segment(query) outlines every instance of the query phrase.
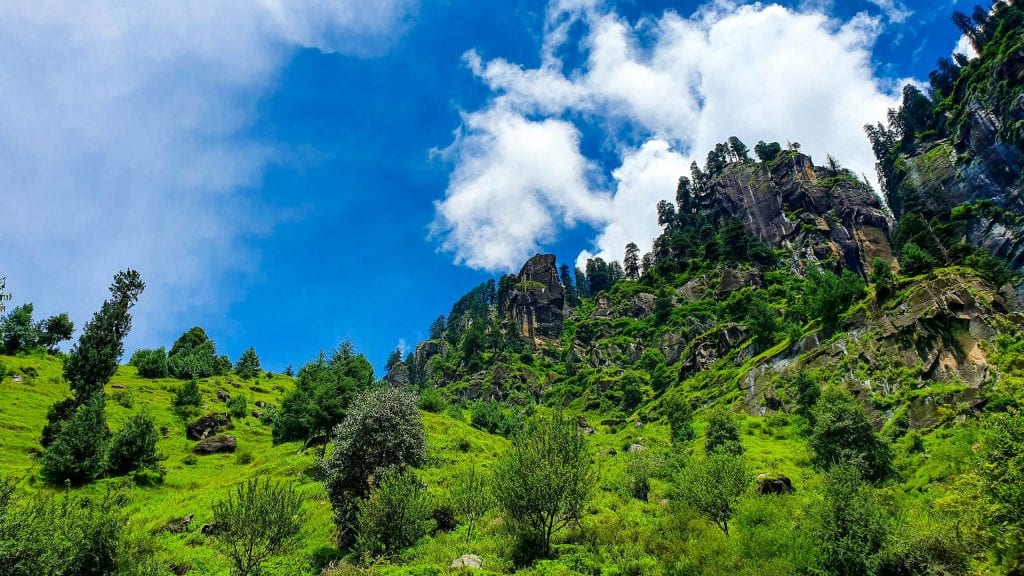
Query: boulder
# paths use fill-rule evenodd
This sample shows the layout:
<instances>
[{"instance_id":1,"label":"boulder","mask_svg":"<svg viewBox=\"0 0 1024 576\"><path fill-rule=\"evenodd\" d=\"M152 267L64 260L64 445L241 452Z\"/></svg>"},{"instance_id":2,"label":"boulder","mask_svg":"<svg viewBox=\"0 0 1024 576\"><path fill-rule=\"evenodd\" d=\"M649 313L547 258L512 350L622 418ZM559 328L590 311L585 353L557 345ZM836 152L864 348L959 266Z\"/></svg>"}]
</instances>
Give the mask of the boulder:
<instances>
[{"instance_id":1,"label":"boulder","mask_svg":"<svg viewBox=\"0 0 1024 576\"><path fill-rule=\"evenodd\" d=\"M648 449L644 445L637 443L632 443L628 448L627 453L636 453L645 451Z\"/></svg>"},{"instance_id":2,"label":"boulder","mask_svg":"<svg viewBox=\"0 0 1024 576\"><path fill-rule=\"evenodd\" d=\"M194 453L200 455L205 455L228 452L234 452L237 444L235 437L228 435L219 435L204 439L192 449Z\"/></svg>"},{"instance_id":3,"label":"boulder","mask_svg":"<svg viewBox=\"0 0 1024 576\"><path fill-rule=\"evenodd\" d=\"M200 440L219 433L225 429L233 429L230 415L226 413L214 413L199 418L191 423L186 428L187 438L191 440Z\"/></svg>"},{"instance_id":4,"label":"boulder","mask_svg":"<svg viewBox=\"0 0 1024 576\"><path fill-rule=\"evenodd\" d=\"M452 561L449 568L454 569L466 568L469 569L477 570L481 569L482 561L479 556L471 554L466 554Z\"/></svg>"},{"instance_id":5,"label":"boulder","mask_svg":"<svg viewBox=\"0 0 1024 576\"><path fill-rule=\"evenodd\" d=\"M231 400L231 396L228 392L221 388L217 388L216 395L218 399L222 402L226 403Z\"/></svg>"},{"instance_id":6,"label":"boulder","mask_svg":"<svg viewBox=\"0 0 1024 576\"><path fill-rule=\"evenodd\" d=\"M757 475L755 482L757 492L761 495L781 495L790 494L795 491L793 487L792 482L787 476L780 474L775 474L763 473Z\"/></svg>"}]
</instances>

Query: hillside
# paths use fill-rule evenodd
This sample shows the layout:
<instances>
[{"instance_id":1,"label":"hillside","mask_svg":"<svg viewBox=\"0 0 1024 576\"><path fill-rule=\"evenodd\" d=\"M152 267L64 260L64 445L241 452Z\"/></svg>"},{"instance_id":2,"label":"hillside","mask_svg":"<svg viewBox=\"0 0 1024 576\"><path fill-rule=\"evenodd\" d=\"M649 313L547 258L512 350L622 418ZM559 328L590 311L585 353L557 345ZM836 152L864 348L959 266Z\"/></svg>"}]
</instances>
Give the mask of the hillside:
<instances>
[{"instance_id":1,"label":"hillside","mask_svg":"<svg viewBox=\"0 0 1024 576\"><path fill-rule=\"evenodd\" d=\"M981 56L940 64L928 94L909 86L888 124L868 127L885 190L882 197L834 158L818 164L794 143L724 141L676 182L674 200L658 204L660 235L647 250L629 243L622 263L593 258L577 270L550 254L533 255L518 271L473 287L430 326L429 337L404 355L396 350L382 376L347 342L288 375L264 372L254 349L232 363L197 326L165 349L135 351L124 365L123 343L144 286L133 271L117 275L107 299L67 354L55 349L72 331L59 316L34 323L30 304L13 308L0 328L0 457L0 574L366 575L519 574L526 576L668 576L736 574L939 575L1024 573L1024 202L1024 7L1014 1L958 20ZM262 567L232 564L229 541L275 523L295 529L270 537ZM251 479L272 480L262 506L234 523L222 502ZM125 467L114 464L124 443L135 451Z\"/></svg>"}]
</instances>

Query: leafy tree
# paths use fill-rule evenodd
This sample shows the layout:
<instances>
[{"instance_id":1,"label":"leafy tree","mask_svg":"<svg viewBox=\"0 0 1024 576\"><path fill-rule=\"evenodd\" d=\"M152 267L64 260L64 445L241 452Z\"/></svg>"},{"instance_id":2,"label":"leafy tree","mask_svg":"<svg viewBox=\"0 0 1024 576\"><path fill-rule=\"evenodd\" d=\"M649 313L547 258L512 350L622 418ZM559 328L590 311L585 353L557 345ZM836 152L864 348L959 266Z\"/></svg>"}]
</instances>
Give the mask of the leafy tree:
<instances>
[{"instance_id":1,"label":"leafy tree","mask_svg":"<svg viewBox=\"0 0 1024 576\"><path fill-rule=\"evenodd\" d=\"M153 420L147 413L141 413L136 415L127 422L123 428L116 433L111 441L108 458L108 470L115 475L125 474L134 470L150 468L155 468L160 460L156 447L159 437Z\"/></svg>"},{"instance_id":2,"label":"leafy tree","mask_svg":"<svg viewBox=\"0 0 1024 576\"><path fill-rule=\"evenodd\" d=\"M339 544L351 545L356 521L357 502L368 495L370 478L386 469L400 470L406 466L418 466L425 460L425 437L415 395L396 388L373 388L360 393L352 402L344 419L335 429L333 440L333 454L323 465L326 491L333 507L339 531Z\"/></svg>"},{"instance_id":3,"label":"leafy tree","mask_svg":"<svg viewBox=\"0 0 1024 576\"><path fill-rule=\"evenodd\" d=\"M929 272L935 268L938 264L937 260L931 255L914 242L907 242L903 247L900 253L900 261L904 275L911 276L915 276Z\"/></svg>"},{"instance_id":4,"label":"leafy tree","mask_svg":"<svg viewBox=\"0 0 1024 576\"><path fill-rule=\"evenodd\" d=\"M865 478L877 482L885 479L891 471L891 453L887 445L877 437L872 424L862 406L845 390L834 386L824 389L813 411L813 418L815 422L809 442L815 454L815 464L826 469L839 464L846 464L858 467Z\"/></svg>"},{"instance_id":5,"label":"leafy tree","mask_svg":"<svg viewBox=\"0 0 1024 576\"><path fill-rule=\"evenodd\" d=\"M804 311L808 318L820 318L826 329L835 329L838 324L839 316L848 309L859 298L863 295L865 288L864 283L859 276L848 270L843 270L841 274L810 268L807 273L804 294Z\"/></svg>"},{"instance_id":6,"label":"leafy tree","mask_svg":"<svg viewBox=\"0 0 1024 576\"><path fill-rule=\"evenodd\" d=\"M537 418L513 439L512 445L497 462L492 486L495 499L522 544L537 545L544 556L550 555L552 535L558 530L579 519L590 496L595 482L587 441L574 421L558 414L545 418Z\"/></svg>"},{"instance_id":7,"label":"leafy tree","mask_svg":"<svg viewBox=\"0 0 1024 576\"><path fill-rule=\"evenodd\" d=\"M257 377L261 371L261 364L260 359L255 351L254 347L249 347L239 358L234 369L237 375L244 379L249 379Z\"/></svg>"},{"instance_id":8,"label":"leafy tree","mask_svg":"<svg viewBox=\"0 0 1024 576\"><path fill-rule=\"evenodd\" d=\"M105 419L103 395L95 395L92 399L76 408L68 421L64 422L54 441L43 454L42 465L43 476L52 483L61 484L65 482L77 485L89 482L101 476L106 468L106 453L110 435Z\"/></svg>"},{"instance_id":9,"label":"leafy tree","mask_svg":"<svg viewBox=\"0 0 1024 576\"><path fill-rule=\"evenodd\" d=\"M259 576L262 572L262 564L271 557L290 548L296 541L303 524L302 497L291 484L278 484L266 479L262 482L256 477L238 486L234 493L229 493L228 497L213 504L213 524L216 528L215 541L224 554L232 561L233 574L239 576Z\"/></svg>"},{"instance_id":10,"label":"leafy tree","mask_svg":"<svg viewBox=\"0 0 1024 576\"><path fill-rule=\"evenodd\" d=\"M475 465L471 465L468 472L457 476L453 479L451 493L454 507L456 512L462 519L466 525L466 544L471 541L473 529L477 521L493 507L493 499L489 485L484 474L478 472Z\"/></svg>"},{"instance_id":11,"label":"leafy tree","mask_svg":"<svg viewBox=\"0 0 1024 576\"><path fill-rule=\"evenodd\" d=\"M588 297L592 295L588 281L584 272L577 267L574 272L577 298L581 298Z\"/></svg>"},{"instance_id":12,"label":"leafy tree","mask_svg":"<svg viewBox=\"0 0 1024 576\"><path fill-rule=\"evenodd\" d=\"M777 312L761 297L755 297L750 300L744 322L751 331L756 344L761 347L772 346L775 342L777 333L780 329L779 317Z\"/></svg>"},{"instance_id":13,"label":"leafy tree","mask_svg":"<svg viewBox=\"0 0 1024 576\"><path fill-rule=\"evenodd\" d=\"M764 141L760 141L754 146L755 154L761 162L765 162L766 163L774 161L782 152L782 147L778 142L766 143Z\"/></svg>"},{"instance_id":14,"label":"leafy tree","mask_svg":"<svg viewBox=\"0 0 1024 576\"><path fill-rule=\"evenodd\" d=\"M749 149L738 137L733 136L728 139L728 144L731 155L738 161L749 161Z\"/></svg>"},{"instance_id":15,"label":"leafy tree","mask_svg":"<svg viewBox=\"0 0 1024 576\"><path fill-rule=\"evenodd\" d=\"M639 247L633 242L626 244L624 262L624 266L626 278L633 280L637 280L640 276L639 251Z\"/></svg>"},{"instance_id":16,"label":"leafy tree","mask_svg":"<svg viewBox=\"0 0 1024 576\"><path fill-rule=\"evenodd\" d=\"M39 333L36 326L33 322L33 314L34 308L33 304L27 303L16 307L0 321L0 350L9 355L13 355L24 349L35 346L39 338Z\"/></svg>"},{"instance_id":17,"label":"leafy tree","mask_svg":"<svg viewBox=\"0 0 1024 576\"><path fill-rule=\"evenodd\" d=\"M658 292L655 298L653 313L655 321L660 325L666 323L670 319L673 306L672 292L667 287L663 287Z\"/></svg>"},{"instance_id":18,"label":"leafy tree","mask_svg":"<svg viewBox=\"0 0 1024 576\"><path fill-rule=\"evenodd\" d=\"M326 434L336 425L342 421L353 398L374 383L373 369L364 356L355 354L351 346L343 344L329 359L322 352L317 360L306 365L300 369L295 388L285 396L274 424L273 435L274 442L301 440L305 442Z\"/></svg>"},{"instance_id":19,"label":"leafy tree","mask_svg":"<svg viewBox=\"0 0 1024 576\"><path fill-rule=\"evenodd\" d=\"M144 378L165 378L169 375L167 357L165 349L162 347L154 350L146 349L137 350L130 359L129 364L136 367L140 376Z\"/></svg>"},{"instance_id":20,"label":"leafy tree","mask_svg":"<svg viewBox=\"0 0 1024 576\"><path fill-rule=\"evenodd\" d=\"M217 357L215 344L202 328L197 326L190 329L180 336L172 346L168 356L168 365L170 376L181 379L199 379L225 373L231 369L230 359L227 360L226 370L223 362Z\"/></svg>"},{"instance_id":21,"label":"leafy tree","mask_svg":"<svg viewBox=\"0 0 1024 576\"><path fill-rule=\"evenodd\" d=\"M172 401L172 405L177 408L192 407L198 407L202 404L202 400L198 380L192 379L179 386Z\"/></svg>"},{"instance_id":22,"label":"leafy tree","mask_svg":"<svg viewBox=\"0 0 1024 576\"><path fill-rule=\"evenodd\" d=\"M677 186L676 195L676 205L680 216L688 215L692 212L694 205L691 188L691 180L685 176L680 176Z\"/></svg>"},{"instance_id":23,"label":"leafy tree","mask_svg":"<svg viewBox=\"0 0 1024 576\"><path fill-rule=\"evenodd\" d=\"M732 413L723 408L718 408L711 413L708 424L705 441L705 453L710 454L720 452L737 456L742 454L744 450L737 425Z\"/></svg>"},{"instance_id":24,"label":"leafy tree","mask_svg":"<svg viewBox=\"0 0 1024 576\"><path fill-rule=\"evenodd\" d=\"M662 400L662 407L670 427L672 443L676 446L684 446L695 438L695 433L693 427L693 411L688 399L679 392L673 392L664 396Z\"/></svg>"},{"instance_id":25,"label":"leafy tree","mask_svg":"<svg viewBox=\"0 0 1024 576\"><path fill-rule=\"evenodd\" d=\"M37 327L38 337L38 344L46 347L51 353L55 351L58 344L62 342L70 340L74 331L74 324L70 319L67 313L62 313L41 321Z\"/></svg>"},{"instance_id":26,"label":"leafy tree","mask_svg":"<svg viewBox=\"0 0 1024 576\"><path fill-rule=\"evenodd\" d=\"M729 521L732 517L737 503L749 487L751 482L751 477L741 456L722 451L718 451L688 462L675 478L675 489L680 499L693 509L711 520L728 536L729 532Z\"/></svg>"},{"instance_id":27,"label":"leafy tree","mask_svg":"<svg viewBox=\"0 0 1024 576\"><path fill-rule=\"evenodd\" d=\"M872 496L871 489L861 479L859 471L854 466L842 465L833 468L826 476L823 502L818 512L817 538L827 573L839 576L866 576L874 574L879 554L886 539L887 531L882 511Z\"/></svg>"},{"instance_id":28,"label":"leafy tree","mask_svg":"<svg viewBox=\"0 0 1024 576\"><path fill-rule=\"evenodd\" d=\"M883 301L891 295L895 287L895 284L891 265L882 258L877 257L873 259L871 273L869 277L870 282L874 285L876 294L879 300Z\"/></svg>"},{"instance_id":29,"label":"leafy tree","mask_svg":"<svg viewBox=\"0 0 1024 576\"><path fill-rule=\"evenodd\" d=\"M565 297L570 306L579 306L579 298L573 280L573 275L568 264L563 263L560 268L560 280L565 291Z\"/></svg>"},{"instance_id":30,"label":"leafy tree","mask_svg":"<svg viewBox=\"0 0 1024 576\"><path fill-rule=\"evenodd\" d=\"M429 338L432 340L442 340L446 327L446 319L444 315L440 315L432 323L429 330Z\"/></svg>"},{"instance_id":31,"label":"leafy tree","mask_svg":"<svg viewBox=\"0 0 1024 576\"><path fill-rule=\"evenodd\" d=\"M230 414L235 418L240 419L245 417L247 413L247 398L241 394L234 394L227 403L227 408Z\"/></svg>"},{"instance_id":32,"label":"leafy tree","mask_svg":"<svg viewBox=\"0 0 1024 576\"><path fill-rule=\"evenodd\" d=\"M1008 573L1019 573L1024 566L1024 517L1020 514L1024 507L1024 420L1018 410L1007 413L997 414L988 419L983 432L979 459L983 490L990 506L986 507L986 518L997 558L1003 563Z\"/></svg>"},{"instance_id":33,"label":"leafy tree","mask_svg":"<svg viewBox=\"0 0 1024 576\"><path fill-rule=\"evenodd\" d=\"M359 501L356 516L357 529L356 548L366 560L392 556L414 544L429 533L435 525L431 517L432 507L422 484L413 472L407 468L398 471L390 470L382 471L376 479L376 484L367 498Z\"/></svg>"},{"instance_id":34,"label":"leafy tree","mask_svg":"<svg viewBox=\"0 0 1024 576\"><path fill-rule=\"evenodd\" d=\"M813 427L815 423L815 414L814 409L821 395L821 388L815 379L805 370L800 370L793 379L792 386L795 390L796 394L796 413L805 418L809 424Z\"/></svg>"}]
</instances>

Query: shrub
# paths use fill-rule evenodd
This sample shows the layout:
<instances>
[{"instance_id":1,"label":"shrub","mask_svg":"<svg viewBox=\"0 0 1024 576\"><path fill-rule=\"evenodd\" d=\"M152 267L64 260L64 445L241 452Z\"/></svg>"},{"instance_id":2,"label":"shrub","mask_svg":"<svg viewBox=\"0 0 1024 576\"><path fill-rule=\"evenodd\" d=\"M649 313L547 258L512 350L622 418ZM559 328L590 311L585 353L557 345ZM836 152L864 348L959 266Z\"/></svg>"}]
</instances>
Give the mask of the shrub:
<instances>
[{"instance_id":1,"label":"shrub","mask_svg":"<svg viewBox=\"0 0 1024 576\"><path fill-rule=\"evenodd\" d=\"M399 471L406 466L421 465L425 459L425 434L416 403L415 395L396 388L375 388L363 392L353 400L346 417L336 429L332 442L334 447L333 454L323 465L325 487L333 508L339 531L339 542L343 545L351 543L356 516L356 502L367 495L369 478L389 468Z\"/></svg>"},{"instance_id":2,"label":"shrub","mask_svg":"<svg viewBox=\"0 0 1024 576\"><path fill-rule=\"evenodd\" d=\"M370 559L393 556L430 533L435 524L431 517L432 507L418 478L409 469L381 471L378 483L367 498L359 501L356 516L357 531L356 548L364 559Z\"/></svg>"},{"instance_id":3,"label":"shrub","mask_svg":"<svg viewBox=\"0 0 1024 576\"><path fill-rule=\"evenodd\" d=\"M267 479L262 482L254 478L238 486L236 491L225 499L215 503L212 508L216 542L223 552L233 563L234 573L240 576L258 575L263 562L277 553L287 550L295 541L303 525L302 498L293 485L272 483Z\"/></svg>"},{"instance_id":4,"label":"shrub","mask_svg":"<svg viewBox=\"0 0 1024 576\"><path fill-rule=\"evenodd\" d=\"M136 415L127 422L124 427L115 434L111 443L108 458L108 470L115 475L125 474L136 469L154 468L160 460L156 448L159 437L152 418L147 413L141 413Z\"/></svg>"},{"instance_id":5,"label":"shrub","mask_svg":"<svg viewBox=\"0 0 1024 576\"><path fill-rule=\"evenodd\" d=\"M732 414L723 407L712 411L708 424L705 441L705 452L709 454L720 452L736 455L742 454L744 450L737 425Z\"/></svg>"},{"instance_id":6,"label":"shrub","mask_svg":"<svg viewBox=\"0 0 1024 576\"><path fill-rule=\"evenodd\" d=\"M693 413L689 400L679 392L674 392L663 397L662 404L663 410L670 426L672 443L677 447L686 445L694 439L695 433L692 425Z\"/></svg>"},{"instance_id":7,"label":"shrub","mask_svg":"<svg viewBox=\"0 0 1024 576\"><path fill-rule=\"evenodd\" d=\"M798 415L803 416L812 427L815 423L813 410L821 395L821 389L816 380L805 370L801 370L796 375L793 380L791 385L795 390L796 411Z\"/></svg>"},{"instance_id":8,"label":"shrub","mask_svg":"<svg viewBox=\"0 0 1024 576\"><path fill-rule=\"evenodd\" d=\"M823 501L817 514L818 526L816 531L826 573L844 576L858 576L875 573L879 553L886 539L886 528L882 510L875 501L869 487L862 482L860 473L854 466L841 465L833 468L826 477Z\"/></svg>"},{"instance_id":9,"label":"shrub","mask_svg":"<svg viewBox=\"0 0 1024 576\"><path fill-rule=\"evenodd\" d=\"M518 538L521 550L534 551L545 556L550 555L552 534L570 523L579 519L595 485L587 441L574 421L559 414L546 418L539 418L533 421L513 439L512 445L496 463L493 487L495 499Z\"/></svg>"},{"instance_id":10,"label":"shrub","mask_svg":"<svg viewBox=\"0 0 1024 576\"><path fill-rule=\"evenodd\" d=\"M467 473L459 475L453 480L451 492L454 510L466 525L466 544L472 539L472 532L477 522L493 505L493 500L490 488L484 475L472 465Z\"/></svg>"},{"instance_id":11,"label":"shrub","mask_svg":"<svg viewBox=\"0 0 1024 576\"><path fill-rule=\"evenodd\" d=\"M193 379L186 382L179 386L172 401L173 406L177 408L194 407L199 407L202 403L198 380Z\"/></svg>"},{"instance_id":12,"label":"shrub","mask_svg":"<svg viewBox=\"0 0 1024 576\"><path fill-rule=\"evenodd\" d=\"M694 510L703 515L713 522L728 536L729 532L728 523L734 512L737 503L750 485L751 477L741 456L724 451L713 451L702 458L689 461L677 475L675 482L678 497Z\"/></svg>"},{"instance_id":13,"label":"shrub","mask_svg":"<svg viewBox=\"0 0 1024 576\"><path fill-rule=\"evenodd\" d=\"M427 386L420 393L418 405L421 410L433 413L440 413L445 410L446 404L439 390L433 386Z\"/></svg>"},{"instance_id":14,"label":"shrub","mask_svg":"<svg viewBox=\"0 0 1024 576\"><path fill-rule=\"evenodd\" d=\"M50 482L61 484L67 482L77 485L88 482L102 475L105 469L105 460L110 434L106 424L103 398L99 396L75 409L70 419L64 422L61 430L44 454L42 473Z\"/></svg>"},{"instance_id":15,"label":"shrub","mask_svg":"<svg viewBox=\"0 0 1024 576\"><path fill-rule=\"evenodd\" d=\"M132 356L129 364L136 367L140 376L144 378L165 378L169 375L167 357L165 349L161 347L155 350L143 349L137 350Z\"/></svg>"},{"instance_id":16,"label":"shrub","mask_svg":"<svg viewBox=\"0 0 1024 576\"><path fill-rule=\"evenodd\" d=\"M227 408L230 414L234 417L240 419L244 418L247 414L247 400L245 396L241 394L234 394L227 403Z\"/></svg>"},{"instance_id":17,"label":"shrub","mask_svg":"<svg viewBox=\"0 0 1024 576\"><path fill-rule=\"evenodd\" d=\"M762 297L755 297L749 303L744 321L750 330L756 344L761 347L767 347L773 345L780 328L779 315Z\"/></svg>"},{"instance_id":18,"label":"shrub","mask_svg":"<svg viewBox=\"0 0 1024 576\"><path fill-rule=\"evenodd\" d=\"M938 261L931 255L914 242L908 242L903 247L900 253L901 272L907 276L914 276L926 273L932 270L938 265Z\"/></svg>"},{"instance_id":19,"label":"shrub","mask_svg":"<svg viewBox=\"0 0 1024 576\"><path fill-rule=\"evenodd\" d=\"M862 406L846 391L837 387L829 387L822 394L813 412L815 422L809 442L815 454L815 463L822 468L828 468L837 464L847 464L857 467L864 477L876 482L885 479L891 471L891 453L888 446L876 436L872 424Z\"/></svg>"}]
</instances>

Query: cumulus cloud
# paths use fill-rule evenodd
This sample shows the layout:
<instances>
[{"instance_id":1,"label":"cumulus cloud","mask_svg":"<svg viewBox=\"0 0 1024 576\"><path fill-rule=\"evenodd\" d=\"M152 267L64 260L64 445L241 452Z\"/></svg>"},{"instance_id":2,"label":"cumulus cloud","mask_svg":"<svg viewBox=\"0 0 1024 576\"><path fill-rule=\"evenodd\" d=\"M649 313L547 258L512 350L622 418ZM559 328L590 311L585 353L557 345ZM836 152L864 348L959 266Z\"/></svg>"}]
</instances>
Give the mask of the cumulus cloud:
<instances>
[{"instance_id":1,"label":"cumulus cloud","mask_svg":"<svg viewBox=\"0 0 1024 576\"><path fill-rule=\"evenodd\" d=\"M745 5L719 0L686 17L670 11L633 23L587 0L562 0L551 5L539 67L529 68L501 59L485 61L474 52L466 53L468 66L494 93L486 109L465 115L470 120L497 114L508 123L557 126L560 132L571 133L574 126L599 129L619 158L609 180L582 169L541 197L571 189L572 205L589 204L600 211L559 212L556 219L543 212L546 202L526 203L538 211L523 228L520 213L504 209L513 193L502 187L466 186L467 174L518 173L509 160L527 152L479 153L479 143L500 139L490 124L478 122L469 128L474 137L457 139L448 150L456 164L444 201L439 202L435 230L446 235L444 247L455 253L457 261L488 270L511 270L540 245L555 238L561 225L590 224L598 231L592 248L580 255L619 259L628 241L647 247L658 232L654 207L659 199L672 199L677 178L687 173L691 159L701 159L711 147L735 134L750 145L759 140L800 141L803 151L821 158L830 153L857 173L874 178L874 158L861 127L884 118L887 110L898 103L898 84L879 81L873 74L870 52L881 29L880 20L862 13L845 22L836 20L810 6L796 11L777 5ZM530 179L541 179L547 170L564 173L567 166L586 165L577 141L562 139L563 145L532 156ZM567 30L580 23L586 31L578 41L586 61L579 69L569 69L557 55L574 37ZM449 206L472 206L472 211L445 210ZM640 139L621 139L623 131ZM488 215L483 227L477 212Z\"/></svg>"},{"instance_id":2,"label":"cumulus cloud","mask_svg":"<svg viewBox=\"0 0 1024 576\"><path fill-rule=\"evenodd\" d=\"M34 300L42 313L69 309L79 326L97 308L115 271L131 266L140 270L148 286L139 310L134 340L157 334L163 336L194 309L223 305L224 293L214 293L218 278L227 271L252 271L257 258L244 250L243 238L268 231L275 218L245 199L244 188L258 184L263 167L276 157L273 148L241 136L251 121L255 102L292 51L302 46L347 53L355 50L352 38L367 40L401 25L412 6L408 1L363 2L359 0L284 2L205 2L138 3L96 0L69 3L47 1L0 3L0 197L3 276L19 301Z\"/></svg>"},{"instance_id":3,"label":"cumulus cloud","mask_svg":"<svg viewBox=\"0 0 1024 576\"><path fill-rule=\"evenodd\" d=\"M889 21L896 24L900 24L905 22L913 15L913 11L908 9L905 4L898 0L868 0L880 9Z\"/></svg>"}]
</instances>

